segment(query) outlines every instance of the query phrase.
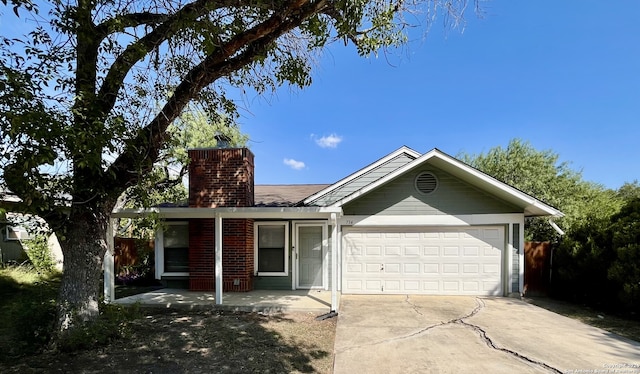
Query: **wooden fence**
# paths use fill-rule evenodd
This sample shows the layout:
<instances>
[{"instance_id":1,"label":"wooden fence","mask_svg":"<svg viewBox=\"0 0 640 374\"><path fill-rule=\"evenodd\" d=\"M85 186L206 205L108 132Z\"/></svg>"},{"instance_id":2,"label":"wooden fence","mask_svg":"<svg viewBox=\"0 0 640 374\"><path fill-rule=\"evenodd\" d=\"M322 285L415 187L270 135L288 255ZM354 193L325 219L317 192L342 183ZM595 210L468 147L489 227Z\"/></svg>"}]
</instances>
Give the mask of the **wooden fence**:
<instances>
[{"instance_id":1,"label":"wooden fence","mask_svg":"<svg viewBox=\"0 0 640 374\"><path fill-rule=\"evenodd\" d=\"M552 247L550 242L525 242L525 263L524 286L524 295L529 296L547 296L549 291L550 286L552 251Z\"/></svg>"},{"instance_id":2,"label":"wooden fence","mask_svg":"<svg viewBox=\"0 0 640 374\"><path fill-rule=\"evenodd\" d=\"M140 257L143 252L150 253L153 260L154 240L145 240L134 238L130 238L114 237L114 249L115 251L114 256L115 270L116 274L120 274L128 267L140 265L142 258Z\"/></svg>"}]
</instances>

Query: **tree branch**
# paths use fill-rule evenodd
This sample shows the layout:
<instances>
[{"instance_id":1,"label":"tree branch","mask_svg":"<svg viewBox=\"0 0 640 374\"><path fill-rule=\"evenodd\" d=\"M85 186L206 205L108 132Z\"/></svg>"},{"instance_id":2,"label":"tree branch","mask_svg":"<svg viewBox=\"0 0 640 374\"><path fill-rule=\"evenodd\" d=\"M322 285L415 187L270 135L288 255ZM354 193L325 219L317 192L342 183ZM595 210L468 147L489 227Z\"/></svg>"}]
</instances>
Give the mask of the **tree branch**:
<instances>
[{"instance_id":1,"label":"tree branch","mask_svg":"<svg viewBox=\"0 0 640 374\"><path fill-rule=\"evenodd\" d=\"M149 53L159 46L176 32L179 31L181 23L189 20L193 20L209 11L206 5L211 1L209 0L198 0L186 5L174 14L168 17L165 21L139 40L129 45L122 54L121 53L111 66L97 95L98 99L100 115L105 116L112 109L116 102L118 93L124 84L124 80L132 67ZM114 18L111 23L115 24L119 22L120 18ZM122 21L128 21L127 17ZM132 23L135 20L129 19Z\"/></svg>"},{"instance_id":2,"label":"tree branch","mask_svg":"<svg viewBox=\"0 0 640 374\"><path fill-rule=\"evenodd\" d=\"M99 110L102 115L106 115L113 107L117 99L117 95L124 83L124 79L134 65L180 30L185 22L195 22L198 17L218 9L229 7L240 7L246 4L241 0L223 0L219 1L203 0L198 0L185 6L172 15L163 15L148 13L129 14L114 18L104 22L97 27L103 32L101 38L107 37L109 31L114 32L120 31L127 27L132 27L161 20L163 16L165 20L152 31L137 41L129 45L122 54L120 54L109 70L98 94ZM298 7L309 0L298 0L288 3L281 4L278 2L258 3L256 7L278 13L282 10L292 6ZM324 4L324 0L319 2Z\"/></svg>"},{"instance_id":3,"label":"tree branch","mask_svg":"<svg viewBox=\"0 0 640 374\"><path fill-rule=\"evenodd\" d=\"M41 217L51 224L63 219L65 209L67 209L62 201L57 201L53 196L43 194L33 185L29 181L34 178L25 178L26 171L22 169L19 165L25 165L25 156L18 157L14 163L5 167L4 172L4 180L7 187L20 201L13 201L5 200L3 195L0 201L0 208L13 212L28 214L33 214ZM30 170L29 173L36 173L40 176L37 171Z\"/></svg>"},{"instance_id":4,"label":"tree branch","mask_svg":"<svg viewBox=\"0 0 640 374\"><path fill-rule=\"evenodd\" d=\"M358 46L360 43L359 37L366 36L370 33L380 28L378 26L373 26L367 29L359 30L355 29L350 31L343 36L347 38L353 42L355 46ZM326 8L322 13L328 16L333 19L339 24L345 24L345 19L343 16L336 8L332 6ZM398 0L388 11L392 13L397 13L401 11L403 6L404 2L403 0Z\"/></svg>"},{"instance_id":5,"label":"tree branch","mask_svg":"<svg viewBox=\"0 0 640 374\"><path fill-rule=\"evenodd\" d=\"M140 13L133 13L121 15L104 21L96 27L96 32L100 37L104 38L111 34L121 32L128 28L144 25L156 25L166 21L170 15L147 12L142 12Z\"/></svg>"},{"instance_id":6,"label":"tree branch","mask_svg":"<svg viewBox=\"0 0 640 374\"><path fill-rule=\"evenodd\" d=\"M127 187L135 183L139 179L139 174L131 170L138 170L137 165L144 167L141 172L150 170L158 155L164 142L168 125L175 120L184 108L202 89L221 77L225 76L253 62L258 56L262 56L279 37L298 26L302 21L322 11L328 5L325 0L310 3L304 0L298 0L289 4L289 8L273 14L270 18L248 30L236 36L220 47L189 72L178 86L159 113L151 122L138 132L137 136L128 144L123 152L109 168L108 172L115 176L114 183L121 187ZM139 164L135 161L143 160Z\"/></svg>"}]
</instances>

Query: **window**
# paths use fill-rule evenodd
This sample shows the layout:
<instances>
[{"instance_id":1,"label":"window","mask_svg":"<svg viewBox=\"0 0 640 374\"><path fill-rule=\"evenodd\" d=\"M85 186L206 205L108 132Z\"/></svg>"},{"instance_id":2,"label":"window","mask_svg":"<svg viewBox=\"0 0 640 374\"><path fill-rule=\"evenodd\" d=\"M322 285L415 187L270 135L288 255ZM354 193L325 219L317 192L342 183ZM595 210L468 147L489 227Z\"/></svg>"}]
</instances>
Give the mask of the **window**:
<instances>
[{"instance_id":1,"label":"window","mask_svg":"<svg viewBox=\"0 0 640 374\"><path fill-rule=\"evenodd\" d=\"M5 232L4 241L19 241L24 240L33 239L33 235L30 234L25 228L17 226L5 226Z\"/></svg>"},{"instance_id":2,"label":"window","mask_svg":"<svg viewBox=\"0 0 640 374\"><path fill-rule=\"evenodd\" d=\"M255 224L254 233L256 234L255 249L255 265L258 275L265 276L284 276L288 275L288 222L260 222Z\"/></svg>"},{"instance_id":3,"label":"window","mask_svg":"<svg viewBox=\"0 0 640 374\"><path fill-rule=\"evenodd\" d=\"M164 243L164 272L175 273L189 273L189 259L188 255L189 237L188 222L167 222L164 231L164 235L163 239Z\"/></svg>"}]
</instances>

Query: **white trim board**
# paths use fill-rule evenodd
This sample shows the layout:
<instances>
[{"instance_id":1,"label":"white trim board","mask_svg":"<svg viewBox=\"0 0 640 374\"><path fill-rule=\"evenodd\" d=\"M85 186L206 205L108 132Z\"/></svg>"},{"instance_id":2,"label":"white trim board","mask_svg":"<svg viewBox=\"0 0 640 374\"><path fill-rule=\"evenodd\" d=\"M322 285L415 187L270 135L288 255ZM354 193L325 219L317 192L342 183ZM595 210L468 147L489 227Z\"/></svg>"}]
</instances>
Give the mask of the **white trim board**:
<instances>
[{"instance_id":1,"label":"white trim board","mask_svg":"<svg viewBox=\"0 0 640 374\"><path fill-rule=\"evenodd\" d=\"M558 210L517 189L502 182L444 153L437 149L433 149L425 154L359 190L330 205L332 207L340 207L412 170L424 164L429 161L441 161L434 166L443 168L448 172L458 171L466 176L473 177L477 184L482 183L486 186L490 186L505 194L504 197L509 197L515 200L510 203L517 205L524 205L525 213L528 209L536 213L530 215L551 215L557 217L561 217L565 215ZM451 170L446 170L447 166ZM478 185L479 188L486 189ZM497 194L489 191L493 195Z\"/></svg>"},{"instance_id":2,"label":"white trim board","mask_svg":"<svg viewBox=\"0 0 640 374\"><path fill-rule=\"evenodd\" d=\"M485 214L463 215L385 215L369 216L363 215L343 216L338 221L340 225L351 226L452 226L460 226L483 225L518 223L522 222L524 218L523 213L510 213L508 214Z\"/></svg>"},{"instance_id":3,"label":"white trim board","mask_svg":"<svg viewBox=\"0 0 640 374\"><path fill-rule=\"evenodd\" d=\"M334 190L380 166L404 153L414 158L414 160L421 156L420 153L406 146L402 146L402 147L367 166L353 173L339 181L314 194L304 200L304 204L308 204L316 199L329 193Z\"/></svg>"}]
</instances>

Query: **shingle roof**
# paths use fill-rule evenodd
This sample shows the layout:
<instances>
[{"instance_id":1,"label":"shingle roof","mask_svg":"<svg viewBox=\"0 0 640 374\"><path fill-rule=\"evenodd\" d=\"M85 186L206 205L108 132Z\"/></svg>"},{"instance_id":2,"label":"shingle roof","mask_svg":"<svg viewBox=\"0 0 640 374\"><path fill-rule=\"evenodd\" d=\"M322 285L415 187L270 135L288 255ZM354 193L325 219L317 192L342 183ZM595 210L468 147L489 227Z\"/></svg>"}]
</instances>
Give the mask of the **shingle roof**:
<instances>
[{"instance_id":1,"label":"shingle roof","mask_svg":"<svg viewBox=\"0 0 640 374\"><path fill-rule=\"evenodd\" d=\"M254 194L255 206L260 207L277 207L294 206L299 202L312 195L329 186L328 184L302 184L298 185L254 185Z\"/></svg>"}]
</instances>

